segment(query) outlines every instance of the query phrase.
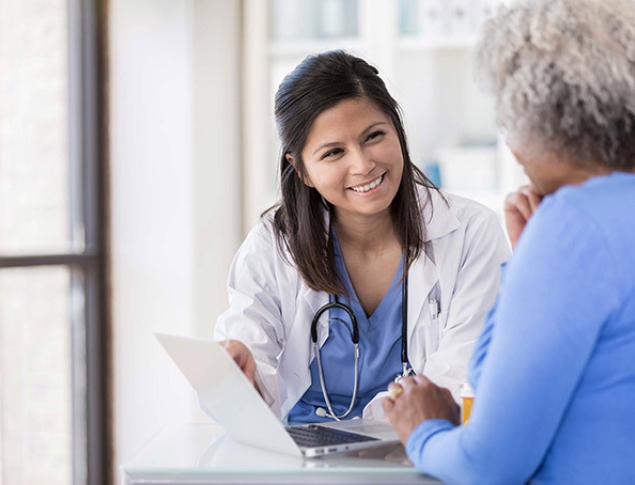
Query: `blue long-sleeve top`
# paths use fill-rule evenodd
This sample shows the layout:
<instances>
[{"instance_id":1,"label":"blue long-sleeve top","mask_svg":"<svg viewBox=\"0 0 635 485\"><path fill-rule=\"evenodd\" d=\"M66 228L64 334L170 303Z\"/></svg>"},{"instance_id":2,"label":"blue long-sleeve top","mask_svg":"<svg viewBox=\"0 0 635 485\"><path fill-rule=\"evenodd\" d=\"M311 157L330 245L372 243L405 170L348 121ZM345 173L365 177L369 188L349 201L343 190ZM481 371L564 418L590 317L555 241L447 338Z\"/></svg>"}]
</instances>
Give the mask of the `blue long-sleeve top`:
<instances>
[{"instance_id":1,"label":"blue long-sleeve top","mask_svg":"<svg viewBox=\"0 0 635 485\"><path fill-rule=\"evenodd\" d=\"M583 185L562 188L552 196L545 198L527 225L512 257L504 269L503 284L471 359L469 377L476 396L469 424L456 427L444 420L428 420L419 425L408 439L406 451L416 467L450 484L513 484L517 483L556 484L635 483L635 175L616 173L611 175L593 178Z\"/></svg>"}]
</instances>

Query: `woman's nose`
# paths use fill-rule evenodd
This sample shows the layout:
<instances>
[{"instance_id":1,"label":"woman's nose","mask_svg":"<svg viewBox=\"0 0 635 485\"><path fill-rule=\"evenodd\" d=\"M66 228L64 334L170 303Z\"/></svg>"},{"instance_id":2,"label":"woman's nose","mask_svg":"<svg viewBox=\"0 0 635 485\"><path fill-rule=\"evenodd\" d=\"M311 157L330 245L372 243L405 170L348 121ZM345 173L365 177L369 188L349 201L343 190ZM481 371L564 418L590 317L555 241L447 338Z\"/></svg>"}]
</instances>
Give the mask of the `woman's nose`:
<instances>
[{"instance_id":1,"label":"woman's nose","mask_svg":"<svg viewBox=\"0 0 635 485\"><path fill-rule=\"evenodd\" d=\"M360 149L355 151L352 155L351 168L352 173L364 175L370 173L375 167L375 163L369 153L365 152L366 151Z\"/></svg>"}]
</instances>

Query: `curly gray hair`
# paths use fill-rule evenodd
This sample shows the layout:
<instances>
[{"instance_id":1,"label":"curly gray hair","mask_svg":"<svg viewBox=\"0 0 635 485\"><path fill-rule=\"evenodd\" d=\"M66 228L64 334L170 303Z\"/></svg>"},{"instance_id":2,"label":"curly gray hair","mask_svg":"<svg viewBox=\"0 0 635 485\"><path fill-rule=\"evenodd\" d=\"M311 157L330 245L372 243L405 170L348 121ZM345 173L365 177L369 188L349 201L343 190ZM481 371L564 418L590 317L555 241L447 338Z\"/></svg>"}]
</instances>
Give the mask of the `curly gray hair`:
<instances>
[{"instance_id":1,"label":"curly gray hair","mask_svg":"<svg viewBox=\"0 0 635 485\"><path fill-rule=\"evenodd\" d=\"M486 23L477 51L477 75L482 84L495 94L497 105L497 113L500 124L514 134L533 137L537 142L555 150L563 150L576 164L599 163L616 170L632 170L635 165L635 0L520 0L512 6L501 8L497 16Z\"/></svg>"}]
</instances>

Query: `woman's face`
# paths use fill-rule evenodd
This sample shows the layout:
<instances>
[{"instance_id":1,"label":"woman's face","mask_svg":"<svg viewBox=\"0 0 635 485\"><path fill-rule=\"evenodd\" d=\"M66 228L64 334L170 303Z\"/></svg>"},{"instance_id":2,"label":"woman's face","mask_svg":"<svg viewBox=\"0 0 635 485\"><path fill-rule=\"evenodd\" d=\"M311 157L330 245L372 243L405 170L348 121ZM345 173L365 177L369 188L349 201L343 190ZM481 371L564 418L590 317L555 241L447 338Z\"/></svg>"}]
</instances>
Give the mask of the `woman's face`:
<instances>
[{"instance_id":1,"label":"woman's face","mask_svg":"<svg viewBox=\"0 0 635 485\"><path fill-rule=\"evenodd\" d=\"M521 137L510 135L506 140L509 147L529 179L533 190L538 194L543 196L551 194L566 185L577 185L583 183L590 177L608 172L600 166L591 165L587 168L571 163L567 157L538 144L529 137Z\"/></svg>"},{"instance_id":2,"label":"woman's face","mask_svg":"<svg viewBox=\"0 0 635 485\"><path fill-rule=\"evenodd\" d=\"M508 138L507 143L517 161L522 167L530 182L532 190L543 196L551 194L560 188L563 184L557 178L554 170L557 166L557 160L552 156L540 149L530 148L521 143L517 143L516 140Z\"/></svg>"},{"instance_id":3,"label":"woman's face","mask_svg":"<svg viewBox=\"0 0 635 485\"><path fill-rule=\"evenodd\" d=\"M389 215L389 207L397 192L402 178L404 162L401 147L397 133L389 117L368 100L363 98L355 98L343 101L321 113L315 120L311 128L302 153L306 171L304 182L307 186L313 187L329 202L334 206L338 216L366 216Z\"/></svg>"}]
</instances>

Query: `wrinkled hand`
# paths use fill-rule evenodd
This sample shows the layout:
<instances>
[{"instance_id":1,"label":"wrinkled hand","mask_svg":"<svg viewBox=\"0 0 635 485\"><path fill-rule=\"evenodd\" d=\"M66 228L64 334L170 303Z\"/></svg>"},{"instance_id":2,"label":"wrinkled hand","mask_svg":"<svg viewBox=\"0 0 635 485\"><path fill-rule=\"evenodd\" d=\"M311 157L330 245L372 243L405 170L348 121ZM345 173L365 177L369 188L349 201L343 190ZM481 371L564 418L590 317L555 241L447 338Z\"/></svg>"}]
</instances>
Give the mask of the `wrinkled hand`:
<instances>
[{"instance_id":1,"label":"wrinkled hand","mask_svg":"<svg viewBox=\"0 0 635 485\"><path fill-rule=\"evenodd\" d=\"M395 395L394 400L390 398L385 398L382 404L389 421L397 433L402 443L406 444L408 437L421 422L430 419L445 419L458 426L460 419L460 408L455 402L449 390L436 385L423 375L420 374L414 377L406 377L400 380L399 384L391 383L388 389ZM403 390L402 392L394 392L400 385Z\"/></svg>"},{"instance_id":2,"label":"wrinkled hand","mask_svg":"<svg viewBox=\"0 0 635 485\"><path fill-rule=\"evenodd\" d=\"M227 340L219 342L220 343L237 364L252 384L255 385L255 379L256 363L252 354L246 345L237 340Z\"/></svg>"},{"instance_id":3,"label":"wrinkled hand","mask_svg":"<svg viewBox=\"0 0 635 485\"><path fill-rule=\"evenodd\" d=\"M506 227L513 249L517 242L529 219L542 200L542 196L540 195L528 185L519 188L518 191L511 193L505 198L504 208Z\"/></svg>"}]
</instances>

